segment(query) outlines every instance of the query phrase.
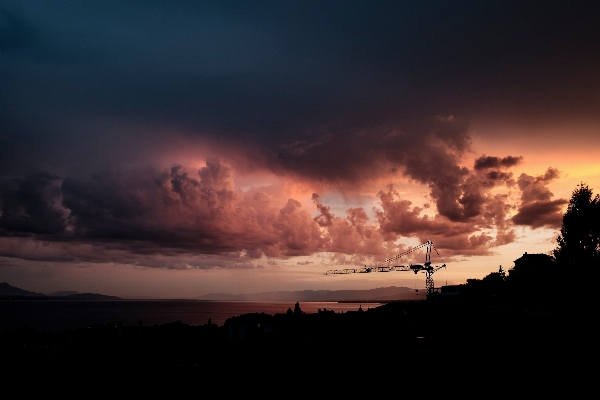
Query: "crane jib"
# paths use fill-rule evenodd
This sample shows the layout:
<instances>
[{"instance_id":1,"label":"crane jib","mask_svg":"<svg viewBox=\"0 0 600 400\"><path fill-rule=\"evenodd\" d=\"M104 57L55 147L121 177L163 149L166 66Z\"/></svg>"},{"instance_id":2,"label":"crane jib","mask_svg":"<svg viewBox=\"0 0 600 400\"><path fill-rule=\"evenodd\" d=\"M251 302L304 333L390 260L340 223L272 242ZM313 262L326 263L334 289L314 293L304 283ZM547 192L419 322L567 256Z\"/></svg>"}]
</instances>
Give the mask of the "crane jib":
<instances>
[{"instance_id":1,"label":"crane jib","mask_svg":"<svg viewBox=\"0 0 600 400\"><path fill-rule=\"evenodd\" d=\"M330 270L325 273L325 275L340 274L367 273L375 272L412 271L416 274L421 271L426 272L426 284L427 294L433 294L435 290L432 274L442 268L446 268L446 264L438 266L431 266L431 253L433 249L442 262L444 261L431 241L428 241L390 258L381 263L369 267L365 266L364 268L354 268ZM425 263L422 265L418 264L405 266L399 265L389 265L393 262L406 255L423 248L425 246L426 254Z\"/></svg>"}]
</instances>

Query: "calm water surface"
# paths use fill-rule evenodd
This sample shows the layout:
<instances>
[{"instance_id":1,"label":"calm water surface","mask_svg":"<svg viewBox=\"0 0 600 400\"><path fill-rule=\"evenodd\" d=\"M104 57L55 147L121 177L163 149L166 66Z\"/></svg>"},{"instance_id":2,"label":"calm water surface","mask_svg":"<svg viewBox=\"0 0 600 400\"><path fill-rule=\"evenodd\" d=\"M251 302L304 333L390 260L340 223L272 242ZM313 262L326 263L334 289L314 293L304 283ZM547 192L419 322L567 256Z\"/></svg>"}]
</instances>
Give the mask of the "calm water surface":
<instances>
[{"instance_id":1,"label":"calm water surface","mask_svg":"<svg viewBox=\"0 0 600 400\"><path fill-rule=\"evenodd\" d=\"M294 308L295 303L285 302L221 302L185 300L139 300L105 301L41 300L2 300L0 304L0 329L16 329L24 325L40 330L57 332L107 322L122 323L126 325L138 325L141 320L144 325L162 324L178 321L191 325L204 325L211 319L212 323L222 326L228 318L254 312L270 314L285 313L288 308ZM300 307L306 314L317 313L319 308L337 311L357 311L362 303L310 302L301 302ZM380 303L363 304L363 309L378 307Z\"/></svg>"}]
</instances>

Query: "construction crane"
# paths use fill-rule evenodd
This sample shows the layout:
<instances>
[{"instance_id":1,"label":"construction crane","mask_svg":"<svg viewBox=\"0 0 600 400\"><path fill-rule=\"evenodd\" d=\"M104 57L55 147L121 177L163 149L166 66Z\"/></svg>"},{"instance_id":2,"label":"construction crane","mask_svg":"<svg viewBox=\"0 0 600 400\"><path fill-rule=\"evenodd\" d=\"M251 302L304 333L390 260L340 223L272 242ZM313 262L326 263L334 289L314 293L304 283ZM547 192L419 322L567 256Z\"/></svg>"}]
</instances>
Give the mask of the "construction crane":
<instances>
[{"instance_id":1,"label":"construction crane","mask_svg":"<svg viewBox=\"0 0 600 400\"><path fill-rule=\"evenodd\" d=\"M399 254L371 267L343 269L329 270L324 275L341 274L363 273L380 272L405 271L412 271L416 274L422 271L426 273L426 287L427 295L434 294L434 287L433 274L437 271L446 267L445 263L439 266L431 266L431 253L433 249L438 257L444 262L439 253L431 241L427 241L409 250ZM425 263L422 265L410 265L406 266L398 265L388 265L400 258L420 249L425 248L426 252Z\"/></svg>"}]
</instances>

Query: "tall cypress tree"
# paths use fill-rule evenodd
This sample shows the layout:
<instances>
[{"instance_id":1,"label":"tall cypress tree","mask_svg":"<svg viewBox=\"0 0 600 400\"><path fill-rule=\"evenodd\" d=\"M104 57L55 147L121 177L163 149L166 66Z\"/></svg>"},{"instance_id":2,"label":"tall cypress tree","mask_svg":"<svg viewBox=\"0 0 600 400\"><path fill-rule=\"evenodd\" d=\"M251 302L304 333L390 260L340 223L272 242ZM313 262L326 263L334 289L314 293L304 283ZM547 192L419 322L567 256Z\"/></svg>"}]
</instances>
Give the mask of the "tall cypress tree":
<instances>
[{"instance_id":1,"label":"tall cypress tree","mask_svg":"<svg viewBox=\"0 0 600 400\"><path fill-rule=\"evenodd\" d=\"M561 234L557 240L558 244L557 248L553 251L555 258L560 266L587 267L600 266L600 195L594 197L591 189L586 184L581 183L573 192L566 212L563 217L562 223Z\"/></svg>"}]
</instances>

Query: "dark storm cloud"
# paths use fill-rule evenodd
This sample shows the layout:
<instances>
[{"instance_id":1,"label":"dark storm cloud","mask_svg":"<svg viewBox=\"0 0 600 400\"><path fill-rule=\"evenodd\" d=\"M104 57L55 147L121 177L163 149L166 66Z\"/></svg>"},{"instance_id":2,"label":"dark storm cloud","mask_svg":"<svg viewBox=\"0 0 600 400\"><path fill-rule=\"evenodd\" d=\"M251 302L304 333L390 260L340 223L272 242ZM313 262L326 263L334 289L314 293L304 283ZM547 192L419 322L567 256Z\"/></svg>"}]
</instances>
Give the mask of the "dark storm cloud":
<instances>
[{"instance_id":1,"label":"dark storm cloud","mask_svg":"<svg viewBox=\"0 0 600 400\"><path fill-rule=\"evenodd\" d=\"M544 174L535 177L524 173L520 175L517 182L518 186L521 191L521 203L517 214L511 219L515 224L528 226L534 229L542 227L559 228L561 224L564 206L568 201L564 199L551 200L554 195L548 188L547 185L559 177L559 171L554 168L549 168Z\"/></svg>"},{"instance_id":2,"label":"dark storm cloud","mask_svg":"<svg viewBox=\"0 0 600 400\"><path fill-rule=\"evenodd\" d=\"M399 193L392 188L385 192L379 192L381 210L375 210L382 233L411 237L417 237L423 241L432 240L449 255L465 254L474 255L488 255L493 247L510 243L517 238L508 216L512 207L507 194L493 194L490 190L502 186L510 188L516 185L512 172L490 171L486 168L470 170L459 166L452 152L443 147L434 152L429 149L425 153L432 157L414 157L417 161L407 164L407 175L429 186L431 190L430 195L435 201L438 214L434 216L428 216L423 208L413 207L410 201L402 199ZM489 166L509 168L521 162L521 157L508 156L503 158L495 157ZM546 184L556 177L557 171L550 168L545 175L533 179L535 185ZM519 180L525 185L526 178L522 176ZM495 233L485 233L493 229Z\"/></svg>"},{"instance_id":3,"label":"dark storm cloud","mask_svg":"<svg viewBox=\"0 0 600 400\"><path fill-rule=\"evenodd\" d=\"M468 173L468 169L459 165L460 155L469 148L470 138L467 124L449 116L432 118L425 123L412 126L410 132L383 127L371 130L334 132L321 136L318 141L303 144L302 151L298 151L298 144L280 147L276 159L266 161L271 169L282 172L287 171L316 180L341 185L349 184L354 186L389 174L393 171L400 171L406 176L430 187L432 195L440 214L453 220L465 220L477 214L479 198L475 195L463 192L460 186L464 178Z\"/></svg>"},{"instance_id":4,"label":"dark storm cloud","mask_svg":"<svg viewBox=\"0 0 600 400\"><path fill-rule=\"evenodd\" d=\"M494 181L500 180L505 181L512 179L512 173L508 173L499 171L491 171L487 173L486 177L491 180Z\"/></svg>"},{"instance_id":5,"label":"dark storm cloud","mask_svg":"<svg viewBox=\"0 0 600 400\"><path fill-rule=\"evenodd\" d=\"M529 203L533 201L546 201L553 197L553 193L547 188L547 185L559 177L559 171L554 168L548 168L548 170L542 175L536 177L523 173L518 177L517 184L521 192L521 199L523 203Z\"/></svg>"},{"instance_id":6,"label":"dark storm cloud","mask_svg":"<svg viewBox=\"0 0 600 400\"><path fill-rule=\"evenodd\" d=\"M313 192L312 199L316 206L319 212L319 215L313 219L322 227L332 225L332 220L334 219L334 215L330 211L330 207L324 205L320 202L319 195Z\"/></svg>"},{"instance_id":7,"label":"dark storm cloud","mask_svg":"<svg viewBox=\"0 0 600 400\"><path fill-rule=\"evenodd\" d=\"M20 180L12 179L0 183L1 216L0 222L5 238L0 240L0 256L34 260L77 262L114 262L173 268L206 267L205 261L195 259L203 255L225 255L228 265L239 268L264 255L271 257L288 257L326 252L352 254L351 263L362 264L373 258L384 259L402 250L395 242L400 237L416 237L422 241L431 240L448 255L487 255L493 247L513 242L516 237L507 214L512 207L508 202L508 195L493 194L489 191L499 185L510 185L504 180L489 180L487 173L458 168L450 196L437 198L437 208L431 217L423 208L413 206L391 187L385 192L379 191L380 206L374 209L377 221L371 221L363 208L348 208L344 217L334 215L329 206L322 203L318 194L313 193L312 200L318 213L315 218L298 200L274 197L257 188L243 192L235 189L234 169L219 159L209 158L197 173L178 166L165 170L111 170L93 174L86 180L68 178L62 179L48 174L40 174ZM560 219L559 209L566 201L552 201L545 185L557 177L558 172L551 168L538 178L524 174L518 177L523 199L518 213L511 222L518 225L554 227ZM461 218L445 215L440 203L453 199ZM166 261L159 257L178 256L182 261ZM431 197L436 193L433 179Z\"/></svg>"},{"instance_id":8,"label":"dark storm cloud","mask_svg":"<svg viewBox=\"0 0 600 400\"><path fill-rule=\"evenodd\" d=\"M522 157L507 156L502 158L489 156L484 155L478 158L475 162L474 169L479 170L495 168L507 168L515 166L522 162Z\"/></svg>"},{"instance_id":9,"label":"dark storm cloud","mask_svg":"<svg viewBox=\"0 0 600 400\"><path fill-rule=\"evenodd\" d=\"M178 166L162 171L149 168L144 170L113 170L94 174L84 181L66 177L59 186L59 177L40 174L23 180L9 180L0 184L2 204L1 226L5 237L0 239L0 256L38 261L63 262L119 262L153 267L186 268L196 265L207 268L204 255L223 255L225 264L238 268L264 255L271 257L287 257L313 254L322 251L356 254L355 259L362 262L367 257L387 257L397 247L381 234L362 208L348 208L346 218L333 216L329 207L322 204L317 193L313 194L312 199L320 215L315 218L295 199L282 200L260 190L238 191L234 189L233 169L215 158L207 160L205 167L193 173ZM50 185L54 185L50 195L44 195ZM162 259L177 255L178 261ZM62 203L56 204L61 197Z\"/></svg>"},{"instance_id":10,"label":"dark storm cloud","mask_svg":"<svg viewBox=\"0 0 600 400\"><path fill-rule=\"evenodd\" d=\"M513 222L517 225L523 225L528 226L534 229L542 227L559 228L561 225L564 207L569 201L560 198L559 200L549 201L538 201L524 205L519 208L519 212L513 217Z\"/></svg>"},{"instance_id":11,"label":"dark storm cloud","mask_svg":"<svg viewBox=\"0 0 600 400\"><path fill-rule=\"evenodd\" d=\"M516 236L506 218L511 206L507 203L507 195L492 195L488 193L489 186L481 185L477 186L472 179L467 179L471 192L471 196L476 198L477 210L470 219L461 221L454 221L440 214L431 217L425 214L423 208L413 207L410 201L402 199L398 192L391 188L386 192L379 192L381 209L374 210L378 220L381 233L389 239L395 235L418 238L422 241L431 240L447 255L490 255L493 247L509 243L515 240ZM481 231L492 228L496 229L495 236ZM477 191L473 191L474 186L478 187Z\"/></svg>"},{"instance_id":12,"label":"dark storm cloud","mask_svg":"<svg viewBox=\"0 0 600 400\"><path fill-rule=\"evenodd\" d=\"M16 178L0 182L0 235L57 234L63 232L66 227L65 217L58 204L60 192L57 182L60 182L60 178L49 173L40 173L20 179Z\"/></svg>"},{"instance_id":13,"label":"dark storm cloud","mask_svg":"<svg viewBox=\"0 0 600 400\"><path fill-rule=\"evenodd\" d=\"M85 180L66 178L61 181L55 176L40 174L20 180L12 179L0 183L0 228L3 236L32 236L30 241L20 241L7 238L0 240L0 256L35 259L107 262L111 261L130 262L138 255L185 255L246 253L249 258L258 258L264 254L274 257L309 255L326 248L328 240L310 214L299 202L293 199L281 200L260 191L241 192L234 190L234 175L229 166L214 158L207 160L205 167L192 174L180 166L161 171L149 168L142 170L112 170L94 174Z\"/></svg>"},{"instance_id":14,"label":"dark storm cloud","mask_svg":"<svg viewBox=\"0 0 600 400\"><path fill-rule=\"evenodd\" d=\"M319 247L311 248L310 238L318 242L320 236L315 227L311 227L312 218L302 210L299 203L291 199L280 210L271 209L268 203L254 202L254 207L243 206L244 196L233 190L233 172L218 160L212 158L195 176L181 167L175 167L163 172L153 170L109 172L93 175L87 182L66 178L62 184L63 206L70 211L70 221L76 236L93 240L140 242L148 244L146 249L142 247L139 251L159 251L170 248L206 253L221 253L245 250L262 253L261 249L282 254L311 252ZM280 243L278 231L285 231L286 243ZM288 231L288 224L297 223L293 232ZM267 218L261 218L261 213L269 214Z\"/></svg>"},{"instance_id":15,"label":"dark storm cloud","mask_svg":"<svg viewBox=\"0 0 600 400\"><path fill-rule=\"evenodd\" d=\"M178 166L162 171L149 168L142 170L113 170L96 173L84 180L40 174L22 180L12 179L0 183L2 214L0 221L4 238L0 238L0 256L38 261L63 262L113 262L176 268L205 264L195 258L205 255L224 255L235 268L263 255L271 257L286 257L312 254L323 251L354 255L354 262L363 263L369 256L384 259L400 249L394 243L398 232L390 234L371 221L363 208L348 208L345 217L335 216L315 192L312 197L318 213L316 218L295 199L282 200L260 190L235 191L233 170L226 164L215 158L207 160L205 167L194 173ZM176 256L181 259L175 266L161 257ZM402 232L414 237L418 231ZM418 232L428 231L421 225Z\"/></svg>"}]
</instances>

